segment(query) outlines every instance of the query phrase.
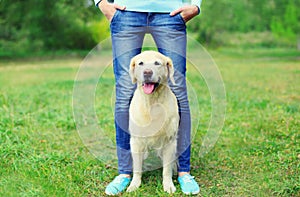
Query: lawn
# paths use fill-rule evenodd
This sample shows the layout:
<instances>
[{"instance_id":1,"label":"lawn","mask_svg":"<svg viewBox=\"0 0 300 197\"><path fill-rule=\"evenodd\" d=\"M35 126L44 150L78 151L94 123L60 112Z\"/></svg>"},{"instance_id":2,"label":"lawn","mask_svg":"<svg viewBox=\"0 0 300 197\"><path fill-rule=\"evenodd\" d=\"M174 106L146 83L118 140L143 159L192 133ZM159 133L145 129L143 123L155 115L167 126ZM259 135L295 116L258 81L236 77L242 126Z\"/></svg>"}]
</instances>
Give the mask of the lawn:
<instances>
[{"instance_id":1,"label":"lawn","mask_svg":"<svg viewBox=\"0 0 300 197\"><path fill-rule=\"evenodd\" d=\"M212 150L205 155L198 156L203 137L209 125L212 110L210 93L204 79L195 72L193 66L189 65L187 77L197 96L191 95L191 106L193 114L201 114L194 123L194 134L192 148L192 173L201 186L200 196L300 196L300 52L287 49L218 49L210 52L216 63L222 76L226 92L226 117L221 135ZM107 155L100 143L98 150L90 152L91 148L77 131L78 125L75 124L73 114L73 96L74 80L83 58L68 57L66 58L43 59L5 60L0 63L0 196L104 196L105 187L117 173L115 165L101 160L101 152ZM108 66L104 71L95 90L95 102L96 122L110 140L114 139L113 111L112 104L114 96L112 67ZM141 188L132 194L123 194L123 196L166 196L162 188L161 168L144 174ZM183 196L175 179L177 190L173 196Z\"/></svg>"}]
</instances>

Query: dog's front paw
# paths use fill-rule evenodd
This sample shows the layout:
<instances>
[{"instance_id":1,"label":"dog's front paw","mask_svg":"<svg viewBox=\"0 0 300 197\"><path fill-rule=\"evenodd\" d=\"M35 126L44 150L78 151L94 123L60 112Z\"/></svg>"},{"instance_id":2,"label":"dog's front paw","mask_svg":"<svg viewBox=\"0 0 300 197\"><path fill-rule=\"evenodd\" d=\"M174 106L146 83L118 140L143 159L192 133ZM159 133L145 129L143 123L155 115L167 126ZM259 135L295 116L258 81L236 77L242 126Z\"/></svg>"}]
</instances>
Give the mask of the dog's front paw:
<instances>
[{"instance_id":1,"label":"dog's front paw","mask_svg":"<svg viewBox=\"0 0 300 197\"><path fill-rule=\"evenodd\" d=\"M139 180L132 180L132 181L126 191L128 192L132 192L136 190L141 184L141 181Z\"/></svg>"},{"instance_id":2,"label":"dog's front paw","mask_svg":"<svg viewBox=\"0 0 300 197\"><path fill-rule=\"evenodd\" d=\"M170 194L175 192L176 190L176 189L172 181L167 181L169 182L164 182L163 185L164 191L170 193Z\"/></svg>"}]
</instances>

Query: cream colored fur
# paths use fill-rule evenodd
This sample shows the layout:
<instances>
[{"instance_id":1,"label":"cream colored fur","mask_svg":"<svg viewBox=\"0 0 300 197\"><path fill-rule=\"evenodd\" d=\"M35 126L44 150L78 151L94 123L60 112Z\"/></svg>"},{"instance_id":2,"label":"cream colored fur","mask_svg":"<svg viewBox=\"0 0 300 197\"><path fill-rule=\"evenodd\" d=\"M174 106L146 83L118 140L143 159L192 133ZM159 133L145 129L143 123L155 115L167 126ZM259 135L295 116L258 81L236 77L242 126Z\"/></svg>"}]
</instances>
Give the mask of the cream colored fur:
<instances>
[{"instance_id":1,"label":"cream colored fur","mask_svg":"<svg viewBox=\"0 0 300 197\"><path fill-rule=\"evenodd\" d=\"M130 142L133 161L133 178L130 185L127 190L129 192L133 191L139 187L141 183L142 171L142 166L145 153L150 149L155 149L161 158L163 163L163 187L165 192L172 193L176 190L172 180L172 168L174 165L176 158L177 134L179 119L177 100L175 96L168 86L168 78L174 83L173 75L174 71L173 65L171 59L155 51L146 51L136 56L131 60L130 69L130 73L133 83L137 82L137 88L132 99L130 106L130 114L129 129L131 136ZM142 85L145 79L143 74L145 70L151 70L153 73L151 81L160 83L152 94L144 94Z\"/></svg>"}]
</instances>

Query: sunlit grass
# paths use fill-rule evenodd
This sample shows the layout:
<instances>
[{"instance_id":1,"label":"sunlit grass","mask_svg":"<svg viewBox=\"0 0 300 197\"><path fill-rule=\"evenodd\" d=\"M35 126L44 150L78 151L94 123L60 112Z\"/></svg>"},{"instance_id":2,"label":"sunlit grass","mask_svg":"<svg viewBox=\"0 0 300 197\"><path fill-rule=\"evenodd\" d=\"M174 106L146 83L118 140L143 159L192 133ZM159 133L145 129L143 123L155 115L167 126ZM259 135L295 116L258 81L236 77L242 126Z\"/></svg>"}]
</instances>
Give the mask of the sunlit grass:
<instances>
[{"instance_id":1,"label":"sunlit grass","mask_svg":"<svg viewBox=\"0 0 300 197\"><path fill-rule=\"evenodd\" d=\"M193 140L192 163L192 173L201 186L201 196L298 196L300 192L299 177L300 150L299 146L300 114L300 75L299 52L275 49L247 50L242 51L230 49L211 52L222 74L226 90L227 104L226 121L221 135L214 149L201 159L198 154L201 143L209 123L211 110L210 96L204 81L194 73L192 66L188 71L188 78L198 96L198 103L201 116L196 136ZM72 99L74 81L77 71L82 60L68 58L64 60L26 60L0 62L0 196L104 196L104 190L107 183L113 179L117 172L115 166L110 166L94 158L83 144L77 132L73 118ZM98 124L113 137L114 132L112 102L114 81L112 73L112 67L108 67L100 81L96 90L95 107L98 118ZM161 183L161 170L145 173L141 189L132 194L124 194L124 196L165 196ZM177 191L173 196L182 196L176 180Z\"/></svg>"}]
</instances>

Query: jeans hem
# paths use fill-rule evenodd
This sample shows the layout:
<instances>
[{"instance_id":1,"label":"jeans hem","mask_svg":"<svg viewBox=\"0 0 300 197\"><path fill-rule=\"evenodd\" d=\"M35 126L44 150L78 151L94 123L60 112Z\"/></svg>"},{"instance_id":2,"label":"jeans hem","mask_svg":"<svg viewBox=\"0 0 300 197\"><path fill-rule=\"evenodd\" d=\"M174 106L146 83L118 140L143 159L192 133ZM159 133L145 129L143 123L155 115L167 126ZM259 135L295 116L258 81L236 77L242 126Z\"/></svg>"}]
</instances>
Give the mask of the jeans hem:
<instances>
[{"instance_id":1,"label":"jeans hem","mask_svg":"<svg viewBox=\"0 0 300 197\"><path fill-rule=\"evenodd\" d=\"M178 169L178 173L181 172L190 172L190 168L180 168L182 169Z\"/></svg>"},{"instance_id":2,"label":"jeans hem","mask_svg":"<svg viewBox=\"0 0 300 197\"><path fill-rule=\"evenodd\" d=\"M119 170L118 173L121 174L127 174L131 175L132 173L132 171L125 171Z\"/></svg>"}]
</instances>

